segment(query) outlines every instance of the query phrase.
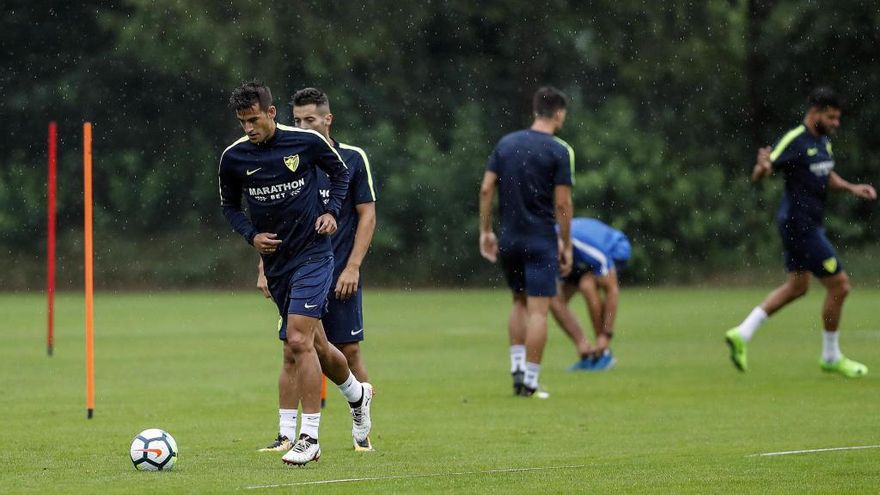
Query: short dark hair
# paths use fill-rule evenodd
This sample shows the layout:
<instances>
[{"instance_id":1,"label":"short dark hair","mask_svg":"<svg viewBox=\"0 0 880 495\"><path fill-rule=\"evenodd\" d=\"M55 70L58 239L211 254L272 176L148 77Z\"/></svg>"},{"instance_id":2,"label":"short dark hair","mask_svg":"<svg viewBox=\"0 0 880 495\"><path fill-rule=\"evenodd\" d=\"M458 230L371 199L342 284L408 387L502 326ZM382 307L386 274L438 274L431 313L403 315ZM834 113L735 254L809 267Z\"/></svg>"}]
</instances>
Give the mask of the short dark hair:
<instances>
[{"instance_id":1,"label":"short dark hair","mask_svg":"<svg viewBox=\"0 0 880 495\"><path fill-rule=\"evenodd\" d=\"M322 90L312 87L306 87L295 92L290 103L294 106L303 106L313 104L317 107L325 106L329 108L329 98Z\"/></svg>"},{"instance_id":2,"label":"short dark hair","mask_svg":"<svg viewBox=\"0 0 880 495\"><path fill-rule=\"evenodd\" d=\"M829 87L822 86L812 90L807 99L809 108L815 108L821 111L827 108L842 109L842 104L841 100L834 90Z\"/></svg>"},{"instance_id":3,"label":"short dark hair","mask_svg":"<svg viewBox=\"0 0 880 495\"><path fill-rule=\"evenodd\" d=\"M551 118L558 110L566 109L567 99L566 95L556 88L551 86L543 86L536 91L533 97L533 111L536 116Z\"/></svg>"},{"instance_id":4,"label":"short dark hair","mask_svg":"<svg viewBox=\"0 0 880 495\"><path fill-rule=\"evenodd\" d=\"M229 100L229 105L233 110L238 111L249 109L255 104L259 104L261 111L267 111L272 104L272 95L270 89L261 81L254 80L249 82L244 83L233 91Z\"/></svg>"}]
</instances>

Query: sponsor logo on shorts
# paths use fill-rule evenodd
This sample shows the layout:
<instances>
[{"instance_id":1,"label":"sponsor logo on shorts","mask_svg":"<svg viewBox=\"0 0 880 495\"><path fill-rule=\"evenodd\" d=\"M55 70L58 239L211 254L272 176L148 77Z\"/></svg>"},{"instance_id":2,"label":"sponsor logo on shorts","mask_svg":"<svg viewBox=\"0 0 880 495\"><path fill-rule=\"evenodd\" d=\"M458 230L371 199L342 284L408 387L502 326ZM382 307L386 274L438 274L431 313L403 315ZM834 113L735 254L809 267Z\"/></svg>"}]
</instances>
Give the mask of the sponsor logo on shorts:
<instances>
[{"instance_id":1,"label":"sponsor logo on shorts","mask_svg":"<svg viewBox=\"0 0 880 495\"><path fill-rule=\"evenodd\" d=\"M828 273L833 273L836 271L838 264L836 257L832 257L823 261L823 266Z\"/></svg>"},{"instance_id":2,"label":"sponsor logo on shorts","mask_svg":"<svg viewBox=\"0 0 880 495\"><path fill-rule=\"evenodd\" d=\"M357 335L363 332L364 329L362 328L356 331L351 331L351 334L352 336Z\"/></svg>"},{"instance_id":3,"label":"sponsor logo on shorts","mask_svg":"<svg viewBox=\"0 0 880 495\"><path fill-rule=\"evenodd\" d=\"M310 309L314 308L318 306L317 304L311 305L307 303L304 304L305 309Z\"/></svg>"}]
</instances>

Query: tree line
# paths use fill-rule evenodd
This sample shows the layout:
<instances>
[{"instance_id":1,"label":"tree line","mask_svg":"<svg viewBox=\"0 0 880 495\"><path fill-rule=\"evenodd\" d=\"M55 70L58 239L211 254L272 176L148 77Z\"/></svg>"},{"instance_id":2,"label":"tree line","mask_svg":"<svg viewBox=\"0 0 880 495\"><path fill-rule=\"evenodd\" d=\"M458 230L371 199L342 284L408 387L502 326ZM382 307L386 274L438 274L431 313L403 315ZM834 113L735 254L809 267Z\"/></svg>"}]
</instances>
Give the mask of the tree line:
<instances>
[{"instance_id":1,"label":"tree line","mask_svg":"<svg viewBox=\"0 0 880 495\"><path fill-rule=\"evenodd\" d=\"M11 0L2 19L1 130L7 138L0 152L0 289L42 289L44 276L46 123L59 121L59 258L61 286L78 286L81 275L82 223L81 122L95 123L95 215L96 285L103 288L241 286L253 276L257 256L225 223L219 208L216 173L220 152L242 133L226 103L230 90L246 79L263 79L274 91L280 122L291 123L289 97L300 87L318 86L330 94L335 138L367 150L379 193L377 234L364 268L367 283L411 287L499 285L498 271L480 259L477 248L477 188L488 156L499 137L530 123L530 97L535 88L549 82L566 92L572 101L562 136L576 151L575 214L597 217L629 234L635 251L626 279L643 284L688 282L782 268L773 218L782 188L780 179L755 188L746 179L758 147L772 142L800 121L807 92L818 84L829 84L846 98L843 128L834 139L838 172L852 180L875 182L880 104L872 96L880 81L876 47L880 38L880 8L868 1L675 0L666 2L552 0L540 5L522 0L481 3L454 0L423 2L297 2L288 6L257 7L245 2L142 0L59 2ZM831 195L827 225L843 255L871 251L879 235L875 205Z\"/></svg>"}]
</instances>

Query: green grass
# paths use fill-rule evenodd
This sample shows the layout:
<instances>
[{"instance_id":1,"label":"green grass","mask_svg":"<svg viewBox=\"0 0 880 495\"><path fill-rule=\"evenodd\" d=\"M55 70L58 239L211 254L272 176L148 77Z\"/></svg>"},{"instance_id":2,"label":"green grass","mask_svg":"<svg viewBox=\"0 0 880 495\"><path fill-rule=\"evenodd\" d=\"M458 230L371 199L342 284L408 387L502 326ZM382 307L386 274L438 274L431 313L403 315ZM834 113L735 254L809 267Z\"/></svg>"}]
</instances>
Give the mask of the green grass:
<instances>
[{"instance_id":1,"label":"green grass","mask_svg":"<svg viewBox=\"0 0 880 495\"><path fill-rule=\"evenodd\" d=\"M612 372L574 374L563 370L576 358L572 346L552 324L542 377L553 397L546 401L511 398L505 324L510 297L502 291L368 292L366 360L378 393L374 406L374 453L361 454L351 451L349 414L340 395L331 388L321 427L322 460L302 468L287 468L276 455L254 452L274 436L277 426L276 378L280 357L273 306L254 293L97 294L96 303L96 416L85 420L82 298L71 295L58 297L56 356L45 356L45 302L39 295L0 295L0 413L0 492L105 493L157 492L166 493L304 493L455 493L873 493L880 484L880 449L769 457L746 457L761 452L880 444L880 339L875 306L880 292L857 287L847 304L842 337L843 352L874 369L868 377L856 381L821 373L817 364L821 343L818 327L821 288L773 318L757 335L749 352L751 372L740 375L728 362L722 332L740 321L766 290L672 289L624 289L614 348L619 364ZM174 434L182 453L171 473L135 472L126 454L133 435L146 427L160 427ZM245 491L244 487L363 477L400 477L361 482ZM534 467L561 469L449 475Z\"/></svg>"}]
</instances>

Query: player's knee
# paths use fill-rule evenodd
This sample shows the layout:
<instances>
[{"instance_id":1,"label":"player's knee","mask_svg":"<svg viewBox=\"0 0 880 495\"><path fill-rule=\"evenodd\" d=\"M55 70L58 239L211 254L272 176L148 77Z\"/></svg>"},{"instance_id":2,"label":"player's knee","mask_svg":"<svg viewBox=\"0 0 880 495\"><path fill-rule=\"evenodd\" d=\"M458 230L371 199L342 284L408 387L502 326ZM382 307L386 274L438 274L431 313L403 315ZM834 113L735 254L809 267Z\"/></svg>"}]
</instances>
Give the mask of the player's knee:
<instances>
[{"instance_id":1,"label":"player's knee","mask_svg":"<svg viewBox=\"0 0 880 495\"><path fill-rule=\"evenodd\" d=\"M288 332L287 341L288 345L293 355L295 355L310 352L314 349L314 338L309 338L302 332Z\"/></svg>"},{"instance_id":2,"label":"player's knee","mask_svg":"<svg viewBox=\"0 0 880 495\"><path fill-rule=\"evenodd\" d=\"M842 299L847 297L850 292L851 288L849 280L847 274L842 274L842 275L837 282L832 288L832 292L837 299Z\"/></svg>"}]
</instances>

